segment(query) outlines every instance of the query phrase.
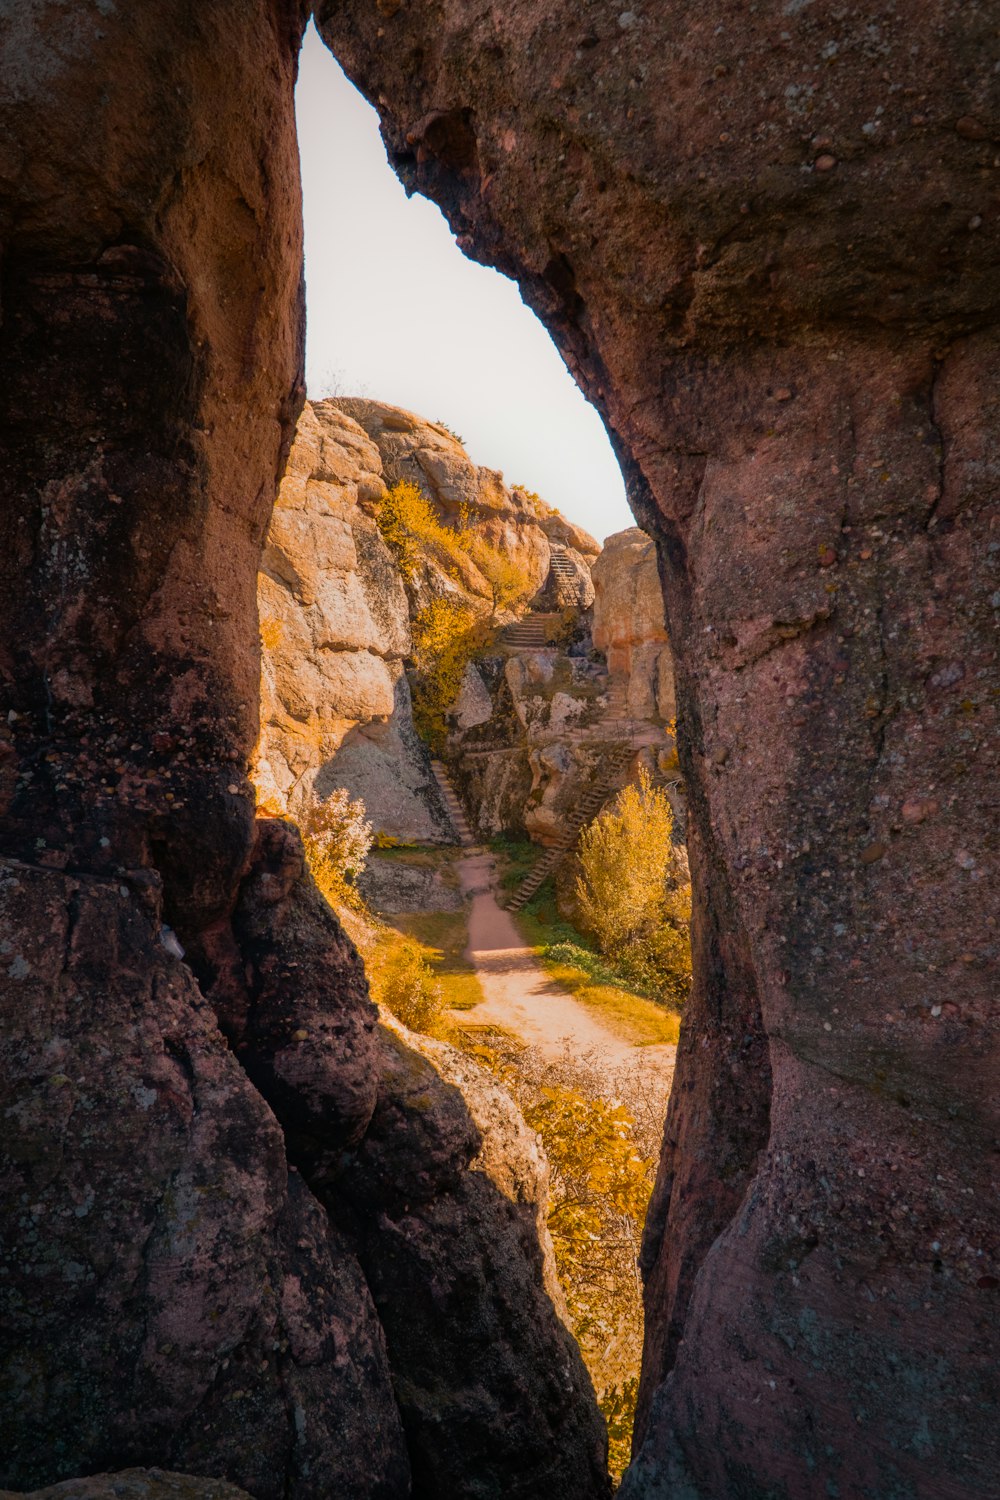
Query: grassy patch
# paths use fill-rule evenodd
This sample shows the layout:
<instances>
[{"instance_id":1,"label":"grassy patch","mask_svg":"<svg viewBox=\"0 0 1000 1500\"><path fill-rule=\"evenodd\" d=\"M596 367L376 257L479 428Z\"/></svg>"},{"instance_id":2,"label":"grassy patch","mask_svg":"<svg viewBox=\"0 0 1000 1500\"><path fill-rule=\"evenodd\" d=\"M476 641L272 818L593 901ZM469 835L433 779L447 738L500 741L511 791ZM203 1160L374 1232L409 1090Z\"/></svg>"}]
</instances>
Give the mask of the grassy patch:
<instances>
[{"instance_id":1,"label":"grassy patch","mask_svg":"<svg viewBox=\"0 0 1000 1500\"><path fill-rule=\"evenodd\" d=\"M536 844L527 839L518 840L502 835L489 840L489 848L497 857L498 886L501 890L508 891L513 890L532 869L544 851Z\"/></svg>"},{"instance_id":2,"label":"grassy patch","mask_svg":"<svg viewBox=\"0 0 1000 1500\"><path fill-rule=\"evenodd\" d=\"M444 1005L452 1010L469 1011L483 999L482 987L472 965L465 954L468 940L468 918L464 911L444 913L413 913L397 914L391 918L391 925L398 931L418 942L424 951L424 956L441 988Z\"/></svg>"},{"instance_id":3,"label":"grassy patch","mask_svg":"<svg viewBox=\"0 0 1000 1500\"><path fill-rule=\"evenodd\" d=\"M514 917L528 945L534 949L543 968L560 987L599 1013L601 1020L619 1034L638 1045L676 1044L679 1034L680 1017L677 1013L636 990L603 959L569 923L558 917L551 885L547 881L534 900Z\"/></svg>"}]
</instances>

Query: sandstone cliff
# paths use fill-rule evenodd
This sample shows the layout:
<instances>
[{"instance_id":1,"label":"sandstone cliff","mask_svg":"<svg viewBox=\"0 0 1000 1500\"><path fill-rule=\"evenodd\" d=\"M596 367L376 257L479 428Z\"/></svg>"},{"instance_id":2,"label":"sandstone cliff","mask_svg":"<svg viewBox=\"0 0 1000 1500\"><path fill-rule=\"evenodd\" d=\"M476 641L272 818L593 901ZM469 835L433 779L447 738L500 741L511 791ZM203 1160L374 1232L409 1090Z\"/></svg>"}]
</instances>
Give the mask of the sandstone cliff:
<instances>
[{"instance_id":1,"label":"sandstone cliff","mask_svg":"<svg viewBox=\"0 0 1000 1500\"><path fill-rule=\"evenodd\" d=\"M589 563L601 550L593 538L525 490L505 484L502 473L473 464L460 440L445 427L398 408L366 399L338 398L331 402L359 423L376 446L382 460L382 474L387 484L408 479L430 497L443 520L454 528L470 522L481 537L524 573L526 598L546 587L556 587L549 575L554 546L572 571L573 585L568 586L566 603L590 603L593 595L578 602L576 593L588 593ZM433 593L454 591L457 581L424 558L414 581L414 607L419 608ZM457 584L486 601L491 600L491 587L471 562L466 576Z\"/></svg>"},{"instance_id":2,"label":"sandstone cliff","mask_svg":"<svg viewBox=\"0 0 1000 1500\"><path fill-rule=\"evenodd\" d=\"M654 544L646 534L634 528L610 537L591 563L593 612L581 611L552 646L505 647L502 634L495 651L469 666L453 707L447 754L475 827L483 834L525 833L542 844L557 843L581 798L600 780L610 757L627 744L632 755L620 768L618 782L626 780L643 763L655 778L674 765L670 723L675 711L672 655L667 638Z\"/></svg>"},{"instance_id":3,"label":"sandstone cliff","mask_svg":"<svg viewBox=\"0 0 1000 1500\"><path fill-rule=\"evenodd\" d=\"M654 541L645 533L633 527L607 538L602 554L594 561L592 572L595 593L592 634L594 646L605 655L616 706L620 706L627 718L673 720L676 710L673 659L666 630L663 593L658 572Z\"/></svg>"},{"instance_id":4,"label":"sandstone cliff","mask_svg":"<svg viewBox=\"0 0 1000 1500\"><path fill-rule=\"evenodd\" d=\"M431 771L427 750L414 731L405 662L411 651L411 622L434 597L452 597L482 616L494 614L493 586L470 555L458 547L438 556L432 545L421 546L411 569L400 570L372 517L388 486L402 479L419 485L447 526L469 527L519 570L526 593L543 608L584 607L593 601L590 564L601 550L593 539L538 499L504 484L501 474L473 465L460 442L446 428L376 401L339 398L304 405L262 556L258 587L262 647L261 732L254 776L263 807L301 817L339 785L363 800L377 830L410 842L455 842L456 836Z\"/></svg>"},{"instance_id":5,"label":"sandstone cliff","mask_svg":"<svg viewBox=\"0 0 1000 1500\"><path fill-rule=\"evenodd\" d=\"M306 404L300 419L263 553L258 589L262 646L261 733L255 776L262 805L296 816L340 785L365 801L377 829L403 839L452 841L455 836L432 774L427 754L413 730L404 661L410 650L409 608L401 577L367 509L385 493L380 453L360 426L331 402Z\"/></svg>"}]
</instances>

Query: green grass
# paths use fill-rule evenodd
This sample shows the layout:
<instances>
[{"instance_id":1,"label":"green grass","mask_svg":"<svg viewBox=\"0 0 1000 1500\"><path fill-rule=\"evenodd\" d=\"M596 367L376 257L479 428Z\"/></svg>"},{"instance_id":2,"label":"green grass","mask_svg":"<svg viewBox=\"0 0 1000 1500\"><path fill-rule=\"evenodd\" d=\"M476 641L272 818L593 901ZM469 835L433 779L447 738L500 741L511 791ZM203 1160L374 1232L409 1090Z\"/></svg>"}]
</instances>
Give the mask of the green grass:
<instances>
[{"instance_id":1,"label":"green grass","mask_svg":"<svg viewBox=\"0 0 1000 1500\"><path fill-rule=\"evenodd\" d=\"M532 869L544 851L540 846L526 839L518 840L502 834L489 840L489 848L497 857L498 884L500 889L505 891L513 890Z\"/></svg>"},{"instance_id":2,"label":"green grass","mask_svg":"<svg viewBox=\"0 0 1000 1500\"><path fill-rule=\"evenodd\" d=\"M407 913L393 916L389 922L395 929L418 942L425 951L424 956L441 985L445 1007L460 1011L472 1010L484 997L480 982L471 963L465 955L468 939L468 919L466 911L441 913Z\"/></svg>"},{"instance_id":3,"label":"green grass","mask_svg":"<svg viewBox=\"0 0 1000 1500\"><path fill-rule=\"evenodd\" d=\"M533 949L546 973L566 991L599 1014L602 1021L619 1034L638 1045L676 1044L679 1036L680 1017L675 1011L639 992L617 973L572 925L558 916L552 882L546 882L535 897L514 918L527 944Z\"/></svg>"}]
</instances>

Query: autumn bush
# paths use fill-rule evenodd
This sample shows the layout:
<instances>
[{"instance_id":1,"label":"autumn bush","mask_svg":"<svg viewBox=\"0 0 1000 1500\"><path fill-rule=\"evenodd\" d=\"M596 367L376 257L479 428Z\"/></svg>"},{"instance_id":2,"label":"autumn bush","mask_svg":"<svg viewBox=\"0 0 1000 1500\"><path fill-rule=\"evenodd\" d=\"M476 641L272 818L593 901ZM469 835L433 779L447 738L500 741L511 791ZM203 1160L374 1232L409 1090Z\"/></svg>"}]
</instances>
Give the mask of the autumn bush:
<instances>
[{"instance_id":1,"label":"autumn bush","mask_svg":"<svg viewBox=\"0 0 1000 1500\"><path fill-rule=\"evenodd\" d=\"M630 979L676 1004L684 1002L690 985L691 969L689 928L691 905L690 887L673 848L673 813L667 795L653 786L647 771L641 770L638 785L631 784L581 833L577 854L580 873L575 886L582 921L595 938L602 952Z\"/></svg>"},{"instance_id":2,"label":"autumn bush","mask_svg":"<svg viewBox=\"0 0 1000 1500\"><path fill-rule=\"evenodd\" d=\"M501 1079L542 1141L550 1166L548 1225L572 1326L595 1386L608 1426L610 1471L619 1478L629 1459L643 1330L643 1307L637 1259L662 1130L665 1101L640 1065L611 1076L593 1060L567 1057L555 1063L500 1031L469 1034L474 1055Z\"/></svg>"},{"instance_id":3,"label":"autumn bush","mask_svg":"<svg viewBox=\"0 0 1000 1500\"><path fill-rule=\"evenodd\" d=\"M362 799L351 799L346 789L338 788L327 798L310 806L301 819L301 829L308 865L317 886L341 918L362 955L372 999L413 1031L430 1032L435 1029L443 1007L442 989L424 955L423 945L382 924L366 907L355 885L375 839Z\"/></svg>"},{"instance_id":4,"label":"autumn bush","mask_svg":"<svg viewBox=\"0 0 1000 1500\"><path fill-rule=\"evenodd\" d=\"M446 712L457 696L467 665L491 638L490 626L469 605L459 598L445 596L434 600L416 615L411 627L414 676L412 688L413 717L418 733L434 750L443 744L447 731Z\"/></svg>"},{"instance_id":5,"label":"autumn bush","mask_svg":"<svg viewBox=\"0 0 1000 1500\"><path fill-rule=\"evenodd\" d=\"M352 799L345 788L336 788L327 798L311 804L299 821L309 868L317 885L331 904L356 903L358 898L355 886L374 840L372 827L366 816L366 808L362 799Z\"/></svg>"},{"instance_id":6,"label":"autumn bush","mask_svg":"<svg viewBox=\"0 0 1000 1500\"><path fill-rule=\"evenodd\" d=\"M455 582L462 583L468 575L463 563L471 562L490 588L493 610L512 609L525 602L532 590L532 580L526 568L490 542L479 532L473 508L465 503L460 508L459 526L453 528L441 519L432 502L416 484L404 480L396 483L381 500L376 515L377 526L406 580L415 578L422 557L431 556Z\"/></svg>"},{"instance_id":7,"label":"autumn bush","mask_svg":"<svg viewBox=\"0 0 1000 1500\"><path fill-rule=\"evenodd\" d=\"M388 1010L410 1030L431 1034L435 1030L443 1009L442 988L425 958L420 943L385 929L371 952L364 957L372 999L380 1006Z\"/></svg>"}]
</instances>

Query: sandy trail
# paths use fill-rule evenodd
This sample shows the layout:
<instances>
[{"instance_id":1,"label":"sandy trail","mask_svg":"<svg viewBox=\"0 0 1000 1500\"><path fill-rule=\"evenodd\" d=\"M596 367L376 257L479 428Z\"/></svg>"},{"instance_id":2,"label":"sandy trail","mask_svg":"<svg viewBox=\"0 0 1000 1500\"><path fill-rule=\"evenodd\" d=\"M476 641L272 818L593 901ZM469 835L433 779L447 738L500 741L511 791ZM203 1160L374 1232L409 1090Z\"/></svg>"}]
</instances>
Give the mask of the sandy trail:
<instances>
[{"instance_id":1,"label":"sandy trail","mask_svg":"<svg viewBox=\"0 0 1000 1500\"><path fill-rule=\"evenodd\" d=\"M461 887L471 898L468 954L478 974L486 998L465 1016L476 1024L493 1023L517 1034L550 1061L564 1061L568 1053L612 1072L633 1066L641 1059L643 1070L671 1075L677 1049L671 1045L636 1046L601 1023L590 1009L553 983L526 946L510 914L499 906L493 893L494 861L489 854L472 854L459 864Z\"/></svg>"}]
</instances>

